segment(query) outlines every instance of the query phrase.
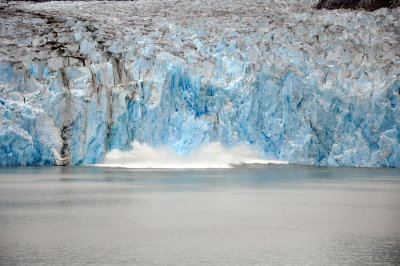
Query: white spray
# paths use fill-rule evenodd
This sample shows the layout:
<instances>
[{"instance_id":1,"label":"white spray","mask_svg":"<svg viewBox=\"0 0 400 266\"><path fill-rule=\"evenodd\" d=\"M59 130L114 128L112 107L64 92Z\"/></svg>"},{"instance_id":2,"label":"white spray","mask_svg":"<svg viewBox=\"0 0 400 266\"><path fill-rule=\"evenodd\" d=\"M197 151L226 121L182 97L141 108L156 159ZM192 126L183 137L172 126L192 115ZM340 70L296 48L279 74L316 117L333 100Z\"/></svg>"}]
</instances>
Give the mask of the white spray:
<instances>
[{"instance_id":1,"label":"white spray","mask_svg":"<svg viewBox=\"0 0 400 266\"><path fill-rule=\"evenodd\" d=\"M146 144L142 144L136 141L132 143L132 150L128 151L112 150L105 157L104 164L99 164L96 166L109 167L140 168L198 168L230 168L238 165L255 164L287 164L287 162L261 159L259 153L253 150L248 146L244 144L239 144L233 147L228 148L216 142L205 144L196 150L187 155L178 154L171 148L167 146L157 147L152 147Z\"/></svg>"}]
</instances>

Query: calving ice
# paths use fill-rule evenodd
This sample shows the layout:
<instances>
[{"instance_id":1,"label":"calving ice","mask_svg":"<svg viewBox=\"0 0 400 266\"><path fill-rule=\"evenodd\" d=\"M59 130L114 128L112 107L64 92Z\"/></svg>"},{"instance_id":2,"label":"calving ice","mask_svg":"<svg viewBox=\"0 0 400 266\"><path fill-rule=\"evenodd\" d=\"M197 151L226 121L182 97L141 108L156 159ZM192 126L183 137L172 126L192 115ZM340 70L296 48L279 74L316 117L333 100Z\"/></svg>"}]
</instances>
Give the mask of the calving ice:
<instances>
[{"instance_id":1,"label":"calving ice","mask_svg":"<svg viewBox=\"0 0 400 266\"><path fill-rule=\"evenodd\" d=\"M0 165L72 165L106 163L122 154L141 160L140 155L153 147L171 150L165 156L182 164L196 158L194 151L200 151L212 143L220 143L217 150L229 152L240 143L247 143L238 153L246 153L249 145L261 153L260 157L311 165L400 167L400 82L399 9L380 9L374 12L312 10L309 1L239 1L220 4L201 1L181 1L161 10L166 12L152 12L152 3L140 0L133 2L104 3L84 2L55 2L39 4L13 3L1 9L0 82ZM194 9L197 15L190 19L186 18ZM224 165L231 163L229 158Z\"/></svg>"},{"instance_id":2,"label":"calving ice","mask_svg":"<svg viewBox=\"0 0 400 266\"><path fill-rule=\"evenodd\" d=\"M103 163L96 165L102 167L139 168L174 169L182 168L187 169L220 168L230 168L238 166L252 165L257 164L261 165L276 164L287 164L287 162L274 160L259 159L260 154L245 144L241 143L229 148L223 146L219 143L210 143L204 144L198 148L193 150L188 154L179 154L174 151L168 146L154 148L146 144L142 144L136 141L132 143L132 150L128 151L112 150L106 155Z\"/></svg>"}]
</instances>

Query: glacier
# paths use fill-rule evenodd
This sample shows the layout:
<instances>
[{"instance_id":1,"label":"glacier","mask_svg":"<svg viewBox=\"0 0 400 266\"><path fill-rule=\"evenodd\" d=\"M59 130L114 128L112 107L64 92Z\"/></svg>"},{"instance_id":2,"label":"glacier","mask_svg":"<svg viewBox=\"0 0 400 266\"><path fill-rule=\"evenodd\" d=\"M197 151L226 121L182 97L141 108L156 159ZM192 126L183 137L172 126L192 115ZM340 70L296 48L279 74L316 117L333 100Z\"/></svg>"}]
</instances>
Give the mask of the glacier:
<instances>
[{"instance_id":1,"label":"glacier","mask_svg":"<svg viewBox=\"0 0 400 266\"><path fill-rule=\"evenodd\" d=\"M112 150L132 150L132 141L153 146L169 146L179 154L187 154L204 144L218 142L227 148L243 142L261 151L263 157L307 165L369 167L400 167L400 9L380 9L373 12L342 10L314 10L312 1L297 0L217 1L151 1L140 0L132 2L95 2L1 3L0 80L0 165L68 165L95 164L102 161L106 153Z\"/></svg>"}]
</instances>

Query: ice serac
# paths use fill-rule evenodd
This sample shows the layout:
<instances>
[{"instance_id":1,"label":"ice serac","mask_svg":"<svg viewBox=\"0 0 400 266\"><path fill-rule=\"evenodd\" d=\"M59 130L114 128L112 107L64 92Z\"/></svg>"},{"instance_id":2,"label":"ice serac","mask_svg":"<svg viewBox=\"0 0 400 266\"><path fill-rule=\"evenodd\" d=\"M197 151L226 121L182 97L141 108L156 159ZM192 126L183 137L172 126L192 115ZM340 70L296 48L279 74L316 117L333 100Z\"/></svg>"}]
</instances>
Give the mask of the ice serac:
<instances>
[{"instance_id":1,"label":"ice serac","mask_svg":"<svg viewBox=\"0 0 400 266\"><path fill-rule=\"evenodd\" d=\"M131 2L55 2L39 4L13 3L1 7L0 84L0 165L73 165L98 163L111 149L129 150L133 141L154 146L171 146L177 153L186 154L205 143L219 142L228 147L243 142L261 150L264 157L304 164L338 166L400 167L400 9L380 9L374 12L313 10L310 1L220 1L214 4L203 1L140 1Z\"/></svg>"}]
</instances>

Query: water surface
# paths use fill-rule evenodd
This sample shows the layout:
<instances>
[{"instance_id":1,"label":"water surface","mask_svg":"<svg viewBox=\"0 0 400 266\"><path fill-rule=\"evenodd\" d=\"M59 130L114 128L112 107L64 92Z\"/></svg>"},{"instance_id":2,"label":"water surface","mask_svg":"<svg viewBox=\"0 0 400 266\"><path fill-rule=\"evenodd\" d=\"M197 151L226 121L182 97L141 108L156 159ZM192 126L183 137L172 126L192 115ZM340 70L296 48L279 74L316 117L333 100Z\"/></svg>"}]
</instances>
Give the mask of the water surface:
<instances>
[{"instance_id":1,"label":"water surface","mask_svg":"<svg viewBox=\"0 0 400 266\"><path fill-rule=\"evenodd\" d=\"M250 264L285 265L399 265L400 258L400 169L319 168L289 165L276 165L227 169L184 170L128 169L89 167L36 167L0 168L0 265L85 265L89 264L122 265L246 265Z\"/></svg>"}]
</instances>

